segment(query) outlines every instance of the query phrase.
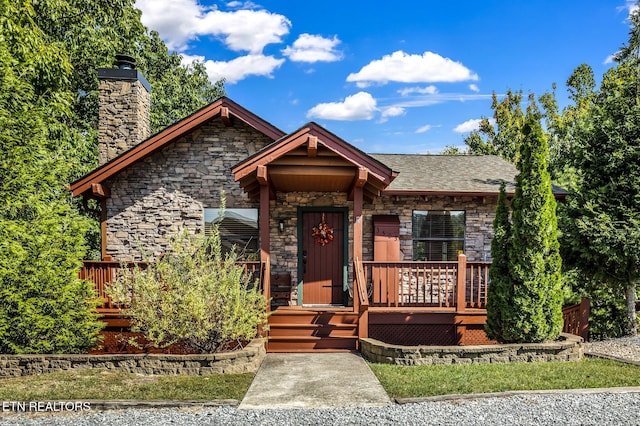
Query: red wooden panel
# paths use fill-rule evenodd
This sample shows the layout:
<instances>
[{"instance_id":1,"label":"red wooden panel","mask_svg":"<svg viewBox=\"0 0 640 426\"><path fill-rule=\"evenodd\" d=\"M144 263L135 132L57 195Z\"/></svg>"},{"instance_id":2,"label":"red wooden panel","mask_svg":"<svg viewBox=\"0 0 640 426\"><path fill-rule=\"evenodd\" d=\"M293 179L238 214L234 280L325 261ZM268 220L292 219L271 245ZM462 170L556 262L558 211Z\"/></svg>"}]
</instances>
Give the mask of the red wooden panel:
<instances>
[{"instance_id":1,"label":"red wooden panel","mask_svg":"<svg viewBox=\"0 0 640 426\"><path fill-rule=\"evenodd\" d=\"M302 245L303 253L303 273L303 304L343 304L343 298L344 228L344 217L343 212L303 212L303 237ZM321 223L324 214L324 222L333 229L333 240L324 246L316 242L312 236L313 232L312 228Z\"/></svg>"}]
</instances>

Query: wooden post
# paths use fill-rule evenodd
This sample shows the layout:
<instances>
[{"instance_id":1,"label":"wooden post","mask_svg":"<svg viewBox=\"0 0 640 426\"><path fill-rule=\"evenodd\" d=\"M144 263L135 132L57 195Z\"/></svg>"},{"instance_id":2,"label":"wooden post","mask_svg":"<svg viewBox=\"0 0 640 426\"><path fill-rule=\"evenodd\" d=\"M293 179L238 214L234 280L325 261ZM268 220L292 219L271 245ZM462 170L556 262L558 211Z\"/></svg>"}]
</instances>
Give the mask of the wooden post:
<instances>
[{"instance_id":1,"label":"wooden post","mask_svg":"<svg viewBox=\"0 0 640 426\"><path fill-rule=\"evenodd\" d=\"M265 173L265 182L260 187L259 225L260 241L260 259L264 262L270 262L270 215L269 208L270 192L268 182L266 182L266 171ZM270 284L265 284L263 290L264 295L268 300L270 297ZM265 274L270 274L270 264L265 269ZM270 277L268 277L265 283L270 283Z\"/></svg>"},{"instance_id":2,"label":"wooden post","mask_svg":"<svg viewBox=\"0 0 640 426\"><path fill-rule=\"evenodd\" d=\"M457 275L456 298L456 312L464 312L466 309L466 255L462 254L458 254L457 271Z\"/></svg>"},{"instance_id":3,"label":"wooden post","mask_svg":"<svg viewBox=\"0 0 640 426\"><path fill-rule=\"evenodd\" d=\"M580 306L580 324L579 328L580 332L580 336L584 339L585 342L588 342L589 338L589 326L590 304L590 299L582 296Z\"/></svg>"},{"instance_id":4,"label":"wooden post","mask_svg":"<svg viewBox=\"0 0 640 426\"><path fill-rule=\"evenodd\" d=\"M368 337L368 304L369 306L368 295L366 289L366 283L364 277L364 272L362 264L357 256L354 260L354 310L358 315L358 336L360 339Z\"/></svg>"},{"instance_id":5,"label":"wooden post","mask_svg":"<svg viewBox=\"0 0 640 426\"><path fill-rule=\"evenodd\" d=\"M362 222L363 218L362 216L363 204L363 191L362 187L356 186L354 189L354 197L353 212L354 218L353 231L353 258L362 259L362 250L363 226Z\"/></svg>"}]
</instances>

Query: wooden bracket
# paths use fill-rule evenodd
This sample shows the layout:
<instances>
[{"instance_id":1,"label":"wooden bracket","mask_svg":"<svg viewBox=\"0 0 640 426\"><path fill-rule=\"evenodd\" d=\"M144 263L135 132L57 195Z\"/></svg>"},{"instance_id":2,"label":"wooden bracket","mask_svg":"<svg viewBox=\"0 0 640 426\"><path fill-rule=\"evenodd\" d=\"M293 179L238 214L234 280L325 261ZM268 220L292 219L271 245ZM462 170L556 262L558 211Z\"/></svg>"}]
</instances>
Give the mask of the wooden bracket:
<instances>
[{"instance_id":1,"label":"wooden bracket","mask_svg":"<svg viewBox=\"0 0 640 426\"><path fill-rule=\"evenodd\" d=\"M110 189L104 185L99 183L92 183L91 186L91 194L96 197L103 198L109 198L111 195Z\"/></svg>"},{"instance_id":2,"label":"wooden bracket","mask_svg":"<svg viewBox=\"0 0 640 426\"><path fill-rule=\"evenodd\" d=\"M269 184L268 183L268 178L267 167L263 165L259 165L261 166L257 166L256 176L257 180L261 186Z\"/></svg>"},{"instance_id":3,"label":"wooden bracket","mask_svg":"<svg viewBox=\"0 0 640 426\"><path fill-rule=\"evenodd\" d=\"M221 107L221 117L225 127L231 127L232 125L231 117L229 112L229 108L227 107Z\"/></svg>"},{"instance_id":4,"label":"wooden bracket","mask_svg":"<svg viewBox=\"0 0 640 426\"><path fill-rule=\"evenodd\" d=\"M318 138L315 136L309 136L308 139L308 147L307 151L308 153L308 157L312 158L317 156L318 144Z\"/></svg>"}]
</instances>

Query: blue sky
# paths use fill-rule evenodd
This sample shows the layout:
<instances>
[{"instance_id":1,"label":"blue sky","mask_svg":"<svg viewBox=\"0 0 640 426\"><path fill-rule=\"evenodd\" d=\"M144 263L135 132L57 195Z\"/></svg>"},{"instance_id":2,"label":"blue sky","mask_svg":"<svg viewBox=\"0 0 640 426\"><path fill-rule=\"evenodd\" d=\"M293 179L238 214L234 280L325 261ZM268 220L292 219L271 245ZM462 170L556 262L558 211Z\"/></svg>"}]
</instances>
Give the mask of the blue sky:
<instances>
[{"instance_id":1,"label":"blue sky","mask_svg":"<svg viewBox=\"0 0 640 426\"><path fill-rule=\"evenodd\" d=\"M627 17L636 2L627 0L445 1L421 1L409 2L344 0L302 1L265 0L255 2L199 0L137 0L136 6L142 10L142 21L149 28L157 31L171 50L182 54L185 64L195 59L204 62L212 81L225 76L227 96L284 131L290 132L313 120L368 153L437 153L447 145L463 146L463 137L476 127L480 117L490 117L491 93L503 94L509 89L540 95L557 83L557 94L562 107L566 102L565 81L579 64L586 63L592 67L597 79L612 65L610 58L628 39L629 27Z\"/></svg>"}]
</instances>

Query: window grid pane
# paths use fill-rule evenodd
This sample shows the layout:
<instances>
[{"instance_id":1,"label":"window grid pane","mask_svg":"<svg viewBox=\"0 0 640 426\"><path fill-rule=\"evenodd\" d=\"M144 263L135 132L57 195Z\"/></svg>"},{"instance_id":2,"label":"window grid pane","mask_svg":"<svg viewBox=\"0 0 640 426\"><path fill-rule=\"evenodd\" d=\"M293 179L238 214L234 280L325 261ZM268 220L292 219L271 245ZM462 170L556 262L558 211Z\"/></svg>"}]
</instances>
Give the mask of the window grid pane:
<instances>
[{"instance_id":1,"label":"window grid pane","mask_svg":"<svg viewBox=\"0 0 640 426\"><path fill-rule=\"evenodd\" d=\"M456 260L458 253L464 250L465 216L465 211L413 211L413 218L412 228L413 236L413 260L424 261L451 261Z\"/></svg>"}]
</instances>

